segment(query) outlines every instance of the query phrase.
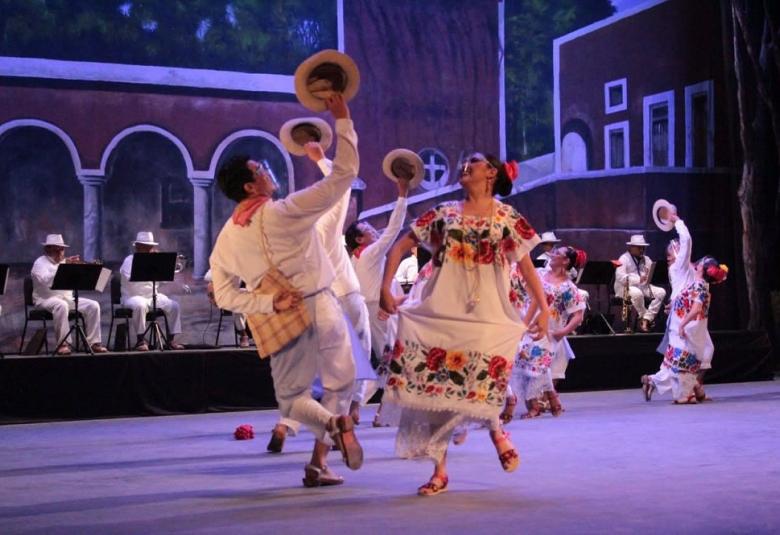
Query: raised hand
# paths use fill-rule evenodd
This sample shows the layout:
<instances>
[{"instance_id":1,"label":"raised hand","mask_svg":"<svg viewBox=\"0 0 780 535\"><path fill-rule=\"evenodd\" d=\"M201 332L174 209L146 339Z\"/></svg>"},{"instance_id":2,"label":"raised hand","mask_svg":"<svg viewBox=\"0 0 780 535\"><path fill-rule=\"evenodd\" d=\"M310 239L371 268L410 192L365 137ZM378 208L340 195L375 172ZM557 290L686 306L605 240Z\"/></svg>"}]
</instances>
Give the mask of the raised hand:
<instances>
[{"instance_id":1,"label":"raised hand","mask_svg":"<svg viewBox=\"0 0 780 535\"><path fill-rule=\"evenodd\" d=\"M322 147L318 142L314 141L309 141L304 146L304 150L309 159L316 163L325 157Z\"/></svg>"},{"instance_id":2,"label":"raised hand","mask_svg":"<svg viewBox=\"0 0 780 535\"><path fill-rule=\"evenodd\" d=\"M331 113L334 119L346 119L350 118L350 112L346 102L344 99L342 94L338 93L334 93L325 100L326 107Z\"/></svg>"}]
</instances>

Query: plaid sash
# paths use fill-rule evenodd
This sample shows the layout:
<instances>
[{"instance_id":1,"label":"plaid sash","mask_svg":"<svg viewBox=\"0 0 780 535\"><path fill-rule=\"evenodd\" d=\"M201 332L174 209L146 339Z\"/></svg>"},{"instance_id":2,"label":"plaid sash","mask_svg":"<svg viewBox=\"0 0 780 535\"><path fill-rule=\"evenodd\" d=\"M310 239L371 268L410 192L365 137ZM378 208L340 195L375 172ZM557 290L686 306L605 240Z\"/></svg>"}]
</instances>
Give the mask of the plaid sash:
<instances>
[{"instance_id":1,"label":"plaid sash","mask_svg":"<svg viewBox=\"0 0 780 535\"><path fill-rule=\"evenodd\" d=\"M251 314L246 316L256 343L257 350L261 358L266 358L277 352L299 336L311 325L311 318L307 308L303 302L299 306L280 312L265 314ZM275 267L271 267L266 273L253 293L273 295L281 290L295 291L296 289L289 281L283 273Z\"/></svg>"},{"instance_id":2,"label":"plaid sash","mask_svg":"<svg viewBox=\"0 0 780 535\"><path fill-rule=\"evenodd\" d=\"M246 318L254 337L258 353L261 358L266 358L279 351L302 334L312 323L307 307L302 301L298 306L281 312L275 312L267 314L248 314ZM282 290L297 291L284 274L270 261L270 253L262 225L262 218L264 211L264 207L260 208L260 226L266 258L270 267L253 293L273 295Z\"/></svg>"}]
</instances>

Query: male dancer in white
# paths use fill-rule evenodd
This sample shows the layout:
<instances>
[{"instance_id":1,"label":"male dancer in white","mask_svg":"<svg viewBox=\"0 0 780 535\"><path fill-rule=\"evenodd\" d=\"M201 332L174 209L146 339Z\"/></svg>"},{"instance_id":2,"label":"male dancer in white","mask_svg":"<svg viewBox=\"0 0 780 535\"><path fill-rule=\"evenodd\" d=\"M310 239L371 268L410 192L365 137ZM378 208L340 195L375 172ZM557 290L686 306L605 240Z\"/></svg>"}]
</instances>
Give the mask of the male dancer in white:
<instances>
[{"instance_id":1,"label":"male dancer in white","mask_svg":"<svg viewBox=\"0 0 780 535\"><path fill-rule=\"evenodd\" d=\"M316 228L320 240L335 271L335 278L331 287L351 325L359 343L358 347L352 346L356 367L356 376L359 380L367 377L376 378L370 363L371 347L371 340L368 310L353 267L342 241L342 232L349 205L351 191L347 190L338 202L317 221ZM294 435L299 431L300 423L289 418L281 417L272 431L272 435L267 447L268 452L281 453L288 430ZM324 151L319 143L312 141L304 146L306 154L319 168L325 177L330 175L333 163L325 157ZM358 410L362 400L361 389L356 388L353 394L350 415L356 423L360 420L353 411L353 407L357 402Z\"/></svg>"},{"instance_id":2,"label":"male dancer in white","mask_svg":"<svg viewBox=\"0 0 780 535\"><path fill-rule=\"evenodd\" d=\"M408 178L397 178L398 198L387 225L381 236L372 225L366 222L355 222L351 224L346 233L347 246L352 250L352 262L368 309L371 334L371 346L377 359L381 359L385 348L389 320L385 314L384 319L380 317L379 300L387 253L393 245L403 225L406 213L409 184L413 171ZM354 401L356 397L368 401L376 390L377 386L376 381L364 381L357 381L356 392L350 412L354 417L360 405ZM391 321L398 321L395 317Z\"/></svg>"},{"instance_id":3,"label":"male dancer in white","mask_svg":"<svg viewBox=\"0 0 780 535\"><path fill-rule=\"evenodd\" d=\"M234 157L219 170L218 184L225 195L239 203L217 238L210 260L216 301L219 307L248 314L279 312L304 303L312 319L312 324L306 331L272 356L270 361L276 396L281 415L301 422L314 432L316 439L310 463L305 468L304 486L341 484L344 480L329 469L325 461L332 439L338 446L348 467L355 470L362 465L363 454L353 430L353 422L346 414L354 384L355 368L344 315L330 287L335 275L314 227L317 220L335 204L349 188L358 171L357 139L346 103L340 93L327 98L326 105L336 120L337 146L332 173L323 180L279 200L270 200L277 187L271 174L258 163L245 156ZM256 288L270 267L268 257L299 291L280 291L273 295L242 291L237 286L237 279L245 281L248 289ZM311 398L311 385L318 374L322 381L324 391L321 404Z\"/></svg>"}]
</instances>

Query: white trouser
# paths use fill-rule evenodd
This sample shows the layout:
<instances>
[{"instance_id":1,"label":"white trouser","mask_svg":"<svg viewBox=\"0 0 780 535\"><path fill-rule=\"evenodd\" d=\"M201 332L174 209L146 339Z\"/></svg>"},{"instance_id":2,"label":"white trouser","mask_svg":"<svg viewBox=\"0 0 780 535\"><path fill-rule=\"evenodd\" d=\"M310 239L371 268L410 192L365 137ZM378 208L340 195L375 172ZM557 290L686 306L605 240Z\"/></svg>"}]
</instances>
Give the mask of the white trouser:
<instances>
[{"instance_id":1,"label":"white trouser","mask_svg":"<svg viewBox=\"0 0 780 535\"><path fill-rule=\"evenodd\" d=\"M70 328L68 320L68 311L75 309L75 302L57 297L51 297L46 299L36 301L36 306L47 310L52 313L53 317L55 335L58 343L64 338ZM79 312L84 316L87 341L91 345L101 342L100 304L93 300L84 298L79 298ZM67 343L72 343L72 337L68 337Z\"/></svg>"},{"instance_id":2,"label":"white trouser","mask_svg":"<svg viewBox=\"0 0 780 535\"><path fill-rule=\"evenodd\" d=\"M152 309L152 299L139 296L134 296L122 301L123 305L133 309L131 322L132 326L138 337L146 330L146 314ZM157 308L161 309L166 315L171 336L182 332L181 325L180 312L179 303L162 294L157 294Z\"/></svg>"},{"instance_id":3,"label":"white trouser","mask_svg":"<svg viewBox=\"0 0 780 535\"><path fill-rule=\"evenodd\" d=\"M233 312L233 316L234 326L235 330L239 332L244 332L246 329L246 320L245 316L241 313L237 312Z\"/></svg>"},{"instance_id":4,"label":"white trouser","mask_svg":"<svg viewBox=\"0 0 780 535\"><path fill-rule=\"evenodd\" d=\"M278 353L271 357L271 369L277 401L282 418L279 422L289 426L294 434L297 430L297 422L304 424L315 434L316 438L327 443L331 442L325 427L332 415L347 414L355 378L355 366L345 319L337 300L330 290L325 290L304 299L312 319L312 325L309 329ZM311 386L316 376L321 379L323 390L322 400L318 403L311 396Z\"/></svg>"},{"instance_id":5,"label":"white trouser","mask_svg":"<svg viewBox=\"0 0 780 535\"><path fill-rule=\"evenodd\" d=\"M633 286L629 287L629 295L633 306L640 318L651 321L655 318L661 307L664 299L666 295L666 291L660 287L650 285L644 292L638 287ZM650 305L646 309L644 300L645 296L652 297Z\"/></svg>"},{"instance_id":6,"label":"white trouser","mask_svg":"<svg viewBox=\"0 0 780 535\"><path fill-rule=\"evenodd\" d=\"M354 292L343 296L339 299L341 306L353 327L363 350L363 353L369 361L370 367L371 351L373 344L373 331L370 319L370 313L363 296L358 292ZM363 404L369 400L377 390L377 380L357 379L355 385L352 397L352 401Z\"/></svg>"}]
</instances>

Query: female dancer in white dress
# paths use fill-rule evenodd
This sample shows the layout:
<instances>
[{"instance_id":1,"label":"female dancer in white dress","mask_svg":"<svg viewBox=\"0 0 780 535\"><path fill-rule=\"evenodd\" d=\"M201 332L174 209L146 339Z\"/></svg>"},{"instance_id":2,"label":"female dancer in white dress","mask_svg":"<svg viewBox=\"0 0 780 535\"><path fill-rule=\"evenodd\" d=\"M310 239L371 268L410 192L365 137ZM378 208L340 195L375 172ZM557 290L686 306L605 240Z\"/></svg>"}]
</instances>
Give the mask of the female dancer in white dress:
<instances>
[{"instance_id":1,"label":"female dancer in white dress","mask_svg":"<svg viewBox=\"0 0 780 535\"><path fill-rule=\"evenodd\" d=\"M511 190L511 179L517 175L517 165L506 164L493 157L474 154L464 164L460 181L466 193L465 201L444 203L420 216L413 224L411 232L400 239L388 255L382 292L382 307L389 313L399 312L398 334L390 364L385 399L403 407L395 446L397 453L403 458L428 457L435 462L435 470L429 482L417 489L420 495L435 495L447 489L446 455L449 441L456 427L469 422L486 423L504 471L513 471L519 464L519 456L500 426L499 421L518 341L526 329L509 299L509 272L512 262L519 261L531 295L539 304L538 325L546 333L548 313L543 291L528 253L540 240L525 218L511 207L494 199L496 193L507 195ZM424 287L419 301L397 308L390 289L391 280L404 253L419 243L432 251L433 274Z\"/></svg>"},{"instance_id":2,"label":"female dancer in white dress","mask_svg":"<svg viewBox=\"0 0 780 535\"><path fill-rule=\"evenodd\" d=\"M520 343L513 375L513 384L518 395L524 399L528 411L521 418L531 418L539 416L542 411L540 399L546 400L554 417L564 412L553 383L553 378L562 378L569 360L575 357L565 337L577 328L582 321L586 304L577 288L569 277L568 272L571 268L579 269L585 265L586 257L585 252L571 247L559 247L552 250L548 270L540 269L539 273L550 311L549 337L537 341L527 333ZM526 317L533 314L533 311L526 311ZM514 283L513 288L521 285Z\"/></svg>"},{"instance_id":3,"label":"female dancer in white dress","mask_svg":"<svg viewBox=\"0 0 780 535\"><path fill-rule=\"evenodd\" d=\"M675 259L669 269L669 275L672 288L672 301L667 331L668 343L660 369L656 374L642 376L642 387L646 401L650 400L655 389L660 393L671 391L676 404L694 404L707 398L701 383L704 371L710 368L714 347L708 331L708 313L710 302L710 285L723 282L727 278L728 268L724 265L720 265L713 257L707 256L691 264L692 239L683 221L675 214L671 216L679 236L679 249Z\"/></svg>"}]
</instances>

